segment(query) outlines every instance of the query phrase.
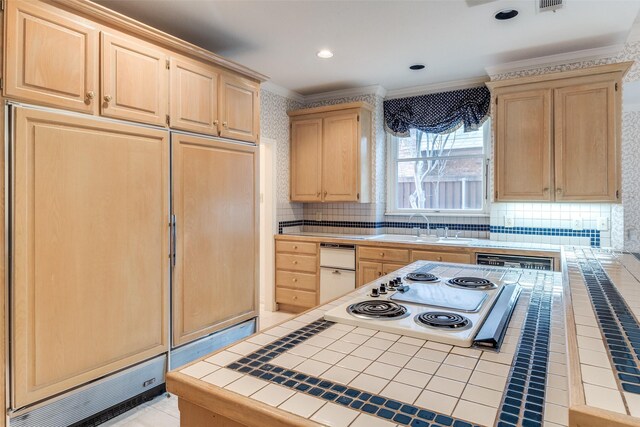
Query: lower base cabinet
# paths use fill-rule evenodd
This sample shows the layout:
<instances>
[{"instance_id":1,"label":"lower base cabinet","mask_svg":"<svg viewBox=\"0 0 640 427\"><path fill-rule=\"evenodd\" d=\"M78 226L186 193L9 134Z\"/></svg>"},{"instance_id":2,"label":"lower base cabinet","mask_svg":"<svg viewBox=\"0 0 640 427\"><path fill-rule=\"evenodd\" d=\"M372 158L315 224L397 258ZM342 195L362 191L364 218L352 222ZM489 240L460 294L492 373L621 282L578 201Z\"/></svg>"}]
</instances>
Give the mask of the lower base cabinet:
<instances>
[{"instance_id":1,"label":"lower base cabinet","mask_svg":"<svg viewBox=\"0 0 640 427\"><path fill-rule=\"evenodd\" d=\"M319 268L318 243L276 240L275 245L276 253L275 298L280 310L292 312L299 312L318 305L320 293L319 284Z\"/></svg>"},{"instance_id":2,"label":"lower base cabinet","mask_svg":"<svg viewBox=\"0 0 640 427\"><path fill-rule=\"evenodd\" d=\"M12 387L12 407L19 408L47 398L164 352L168 349L168 255L169 133L164 131L16 107L13 147L14 173L13 225L14 239L11 321Z\"/></svg>"},{"instance_id":3,"label":"lower base cabinet","mask_svg":"<svg viewBox=\"0 0 640 427\"><path fill-rule=\"evenodd\" d=\"M423 251L413 250L412 253L411 260L412 262L420 260L441 262L458 263L470 264L472 262L472 258L471 254L467 253L453 253L449 252L427 251Z\"/></svg>"}]
</instances>

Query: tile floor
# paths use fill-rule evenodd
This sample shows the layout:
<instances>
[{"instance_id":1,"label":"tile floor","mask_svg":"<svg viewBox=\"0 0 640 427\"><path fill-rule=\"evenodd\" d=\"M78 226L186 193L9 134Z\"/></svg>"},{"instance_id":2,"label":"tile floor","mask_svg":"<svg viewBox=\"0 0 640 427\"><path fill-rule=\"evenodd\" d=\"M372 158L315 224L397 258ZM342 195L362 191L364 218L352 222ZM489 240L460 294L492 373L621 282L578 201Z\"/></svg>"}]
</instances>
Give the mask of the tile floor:
<instances>
[{"instance_id":1,"label":"tile floor","mask_svg":"<svg viewBox=\"0 0 640 427\"><path fill-rule=\"evenodd\" d=\"M101 425L108 427L179 427L179 420L180 414L178 408L178 401L177 396L166 393L150 401L137 407ZM261 305L260 316L260 331L286 320L295 315L281 312L267 312Z\"/></svg>"}]
</instances>

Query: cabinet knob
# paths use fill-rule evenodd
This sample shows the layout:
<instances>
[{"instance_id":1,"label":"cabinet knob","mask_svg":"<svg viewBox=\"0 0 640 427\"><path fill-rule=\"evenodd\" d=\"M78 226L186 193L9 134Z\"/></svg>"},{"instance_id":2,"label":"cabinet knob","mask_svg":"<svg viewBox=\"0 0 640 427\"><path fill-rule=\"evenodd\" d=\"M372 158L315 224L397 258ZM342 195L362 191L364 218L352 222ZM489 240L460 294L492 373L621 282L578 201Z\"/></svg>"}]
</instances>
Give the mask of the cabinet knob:
<instances>
[{"instance_id":1,"label":"cabinet knob","mask_svg":"<svg viewBox=\"0 0 640 427\"><path fill-rule=\"evenodd\" d=\"M561 188L557 188L556 191L557 194L561 194L562 193L562 189Z\"/></svg>"},{"instance_id":2,"label":"cabinet knob","mask_svg":"<svg viewBox=\"0 0 640 427\"><path fill-rule=\"evenodd\" d=\"M228 124L225 120L222 124L224 128L228 128Z\"/></svg>"},{"instance_id":3,"label":"cabinet knob","mask_svg":"<svg viewBox=\"0 0 640 427\"><path fill-rule=\"evenodd\" d=\"M113 98L109 95L105 95L104 98L103 98L106 103L109 103L112 99Z\"/></svg>"},{"instance_id":4,"label":"cabinet knob","mask_svg":"<svg viewBox=\"0 0 640 427\"><path fill-rule=\"evenodd\" d=\"M292 280L295 284L296 282L297 284L298 280L297 278L293 278Z\"/></svg>"},{"instance_id":5,"label":"cabinet knob","mask_svg":"<svg viewBox=\"0 0 640 427\"><path fill-rule=\"evenodd\" d=\"M382 273L380 270L378 273L379 278L381 275L382 277Z\"/></svg>"},{"instance_id":6,"label":"cabinet knob","mask_svg":"<svg viewBox=\"0 0 640 427\"><path fill-rule=\"evenodd\" d=\"M297 265L298 263L297 259L296 261L295 259L293 262L294 265Z\"/></svg>"},{"instance_id":7,"label":"cabinet knob","mask_svg":"<svg viewBox=\"0 0 640 427\"><path fill-rule=\"evenodd\" d=\"M86 98L88 100L93 100L95 96L95 93L93 91L89 91L88 93L87 91Z\"/></svg>"},{"instance_id":8,"label":"cabinet knob","mask_svg":"<svg viewBox=\"0 0 640 427\"><path fill-rule=\"evenodd\" d=\"M320 197L321 193L322 192L317 192L317 197Z\"/></svg>"},{"instance_id":9,"label":"cabinet knob","mask_svg":"<svg viewBox=\"0 0 640 427\"><path fill-rule=\"evenodd\" d=\"M440 256L438 257L437 258L438 261L442 261L442 257Z\"/></svg>"},{"instance_id":10,"label":"cabinet knob","mask_svg":"<svg viewBox=\"0 0 640 427\"><path fill-rule=\"evenodd\" d=\"M380 257L384 257L385 256L384 252L381 252L380 255Z\"/></svg>"},{"instance_id":11,"label":"cabinet knob","mask_svg":"<svg viewBox=\"0 0 640 427\"><path fill-rule=\"evenodd\" d=\"M293 246L294 250L297 250L299 248L297 247L299 246L295 245Z\"/></svg>"},{"instance_id":12,"label":"cabinet knob","mask_svg":"<svg viewBox=\"0 0 640 427\"><path fill-rule=\"evenodd\" d=\"M297 300L298 298L298 296L293 296L293 300Z\"/></svg>"},{"instance_id":13,"label":"cabinet knob","mask_svg":"<svg viewBox=\"0 0 640 427\"><path fill-rule=\"evenodd\" d=\"M544 188L543 190L543 194L547 194L549 192L549 188Z\"/></svg>"},{"instance_id":14,"label":"cabinet knob","mask_svg":"<svg viewBox=\"0 0 640 427\"><path fill-rule=\"evenodd\" d=\"M219 119L218 121L217 119L213 121L213 125L216 126L219 124Z\"/></svg>"},{"instance_id":15,"label":"cabinet knob","mask_svg":"<svg viewBox=\"0 0 640 427\"><path fill-rule=\"evenodd\" d=\"M324 191L324 196L326 197L328 193L327 191Z\"/></svg>"}]
</instances>

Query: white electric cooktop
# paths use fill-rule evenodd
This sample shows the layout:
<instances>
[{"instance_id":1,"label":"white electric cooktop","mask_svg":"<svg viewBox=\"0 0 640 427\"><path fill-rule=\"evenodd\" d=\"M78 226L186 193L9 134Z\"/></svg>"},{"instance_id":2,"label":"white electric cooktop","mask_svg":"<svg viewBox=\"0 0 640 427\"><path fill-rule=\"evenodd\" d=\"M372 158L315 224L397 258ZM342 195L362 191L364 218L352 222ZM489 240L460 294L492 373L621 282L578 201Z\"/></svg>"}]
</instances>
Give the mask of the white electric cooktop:
<instances>
[{"instance_id":1,"label":"white electric cooktop","mask_svg":"<svg viewBox=\"0 0 640 427\"><path fill-rule=\"evenodd\" d=\"M359 295L352 300L325 313L325 319L339 323L376 329L387 332L445 343L462 347L472 347L475 336L492 308L504 285L517 282L521 274L505 269L500 269L477 266L461 266L441 264L428 264L417 269L415 278L423 281L411 280L411 274L400 275L402 288L388 285L390 276L363 287ZM380 284L385 283L386 294L380 294Z\"/></svg>"}]
</instances>

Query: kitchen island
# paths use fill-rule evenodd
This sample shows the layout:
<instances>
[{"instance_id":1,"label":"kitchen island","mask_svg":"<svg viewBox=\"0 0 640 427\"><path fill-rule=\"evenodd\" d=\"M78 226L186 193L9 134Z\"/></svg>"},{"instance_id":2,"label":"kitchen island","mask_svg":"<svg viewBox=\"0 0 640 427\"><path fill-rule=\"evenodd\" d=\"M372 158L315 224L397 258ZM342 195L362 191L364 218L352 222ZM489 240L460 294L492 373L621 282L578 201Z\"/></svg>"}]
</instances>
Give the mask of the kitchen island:
<instances>
[{"instance_id":1,"label":"kitchen island","mask_svg":"<svg viewBox=\"0 0 640 427\"><path fill-rule=\"evenodd\" d=\"M639 294L640 261L635 256L587 248L564 248L562 274L558 273L418 261L334 301L301 314L293 319L203 358L167 375L168 390L179 395L182 426L227 425L231 426L308 425L375 426L409 425L414 426L561 426L638 425L638 350L636 338ZM523 290L499 350L460 347L379 330L326 321L324 313L357 297L364 297L372 288L397 276L403 276L421 266L430 266L436 271L450 270L494 278L510 275L509 282L517 281ZM612 320L619 321L620 332L616 335ZM607 315L605 307L615 307L615 314Z\"/></svg>"}]
</instances>

